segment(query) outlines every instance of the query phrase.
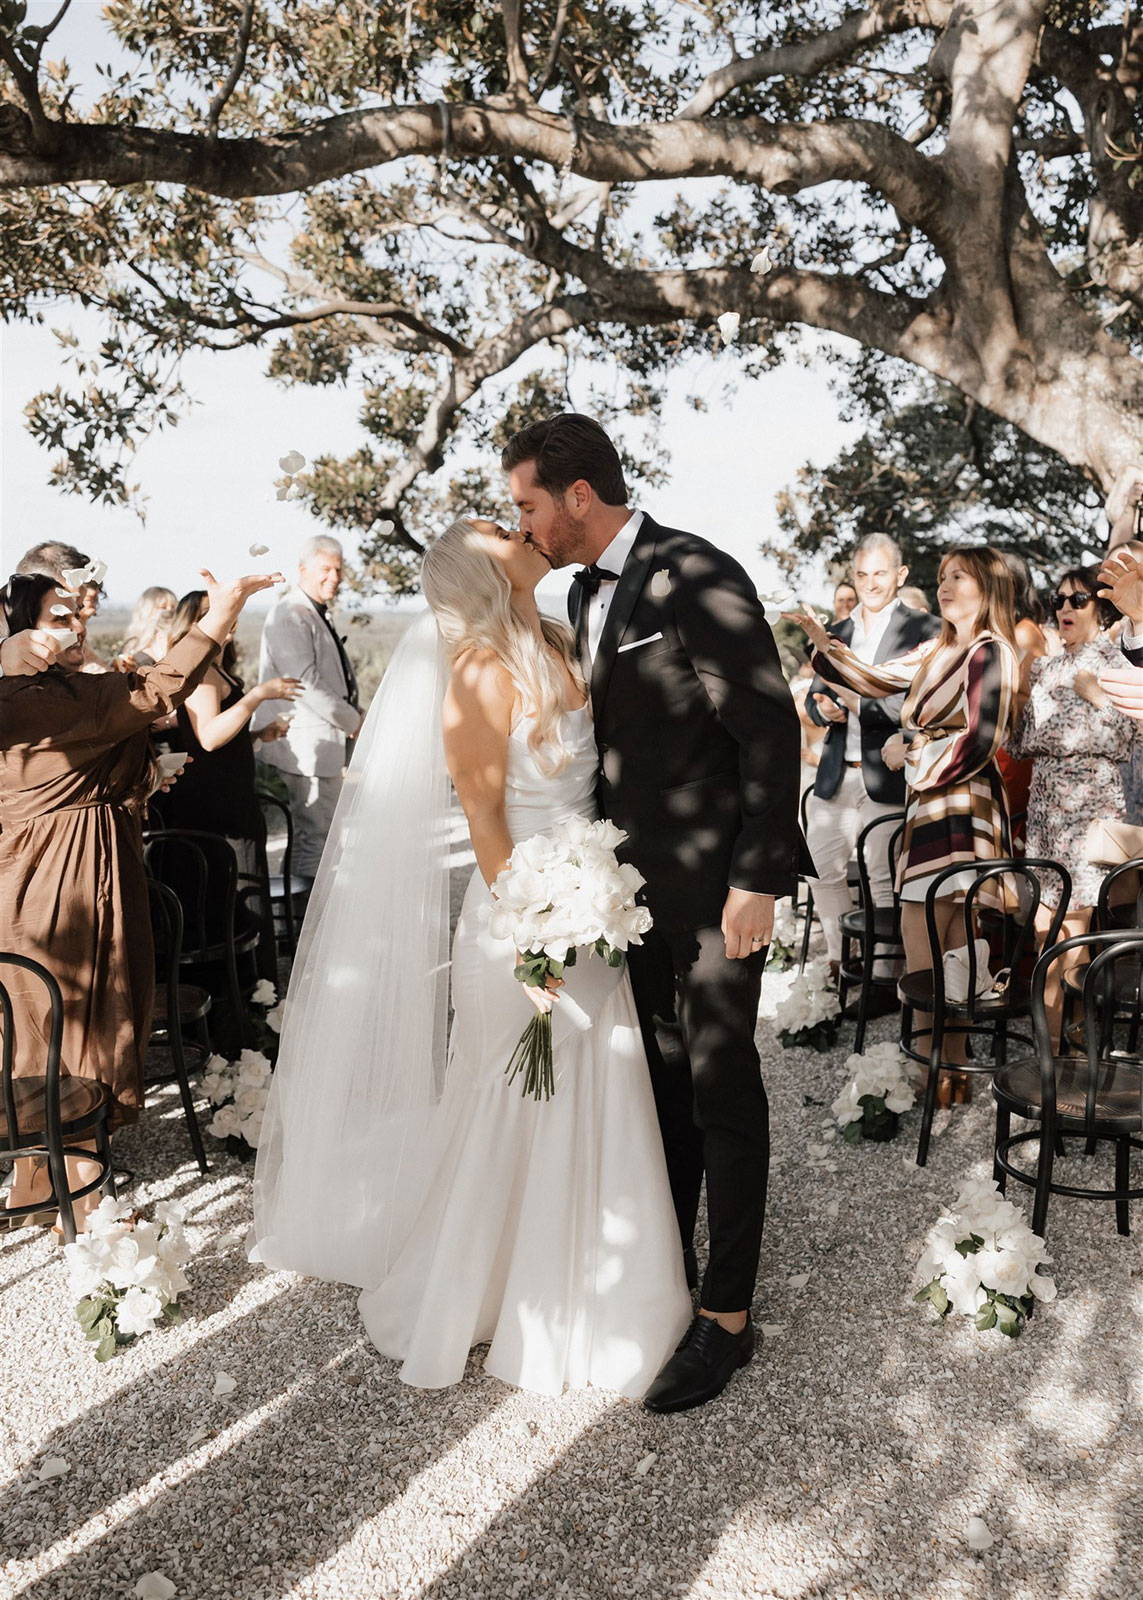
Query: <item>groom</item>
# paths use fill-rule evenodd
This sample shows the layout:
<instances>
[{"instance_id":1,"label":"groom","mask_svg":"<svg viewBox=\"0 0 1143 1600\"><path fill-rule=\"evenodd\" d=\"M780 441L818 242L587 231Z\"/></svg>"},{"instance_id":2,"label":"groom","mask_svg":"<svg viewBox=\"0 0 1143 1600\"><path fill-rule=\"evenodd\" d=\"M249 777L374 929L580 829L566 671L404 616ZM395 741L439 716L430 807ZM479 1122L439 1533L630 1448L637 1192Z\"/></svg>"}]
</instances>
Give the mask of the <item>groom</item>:
<instances>
[{"instance_id":1,"label":"groom","mask_svg":"<svg viewBox=\"0 0 1143 1600\"><path fill-rule=\"evenodd\" d=\"M630 972L649 1061L689 1280L696 1280L693 1239L702 1182L706 1177L710 1248L698 1317L644 1399L652 1412L681 1411L713 1399L754 1352L750 1312L759 1258L769 1159L768 1114L754 1032L776 897L790 893L799 867L813 871L797 823L800 728L762 605L743 569L717 547L694 535L662 527L645 513L631 510L618 452L600 425L586 415L562 414L529 426L513 436L502 457L523 532L556 569L580 561L568 608L591 697L600 762L599 809L629 835L622 853L643 874L655 928L630 954Z\"/></svg>"}]
</instances>

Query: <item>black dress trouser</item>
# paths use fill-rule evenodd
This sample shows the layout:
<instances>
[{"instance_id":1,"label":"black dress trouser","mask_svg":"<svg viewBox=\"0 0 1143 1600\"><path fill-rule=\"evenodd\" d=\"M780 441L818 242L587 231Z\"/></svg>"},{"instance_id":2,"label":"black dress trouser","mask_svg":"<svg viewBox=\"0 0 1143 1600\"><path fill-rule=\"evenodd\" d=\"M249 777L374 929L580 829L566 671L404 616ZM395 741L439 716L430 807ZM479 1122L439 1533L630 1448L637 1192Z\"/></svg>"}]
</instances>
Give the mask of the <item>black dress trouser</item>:
<instances>
[{"instance_id":1,"label":"black dress trouser","mask_svg":"<svg viewBox=\"0 0 1143 1600\"><path fill-rule=\"evenodd\" d=\"M708 1266L702 1282L701 1305L711 1312L737 1312L752 1304L761 1245L769 1162L768 1107L754 1038L767 948L738 961L728 960L720 928L681 930L656 927L629 954L630 974L650 1071L683 1248L692 1247L703 1176L706 1180L710 1246Z\"/></svg>"}]
</instances>

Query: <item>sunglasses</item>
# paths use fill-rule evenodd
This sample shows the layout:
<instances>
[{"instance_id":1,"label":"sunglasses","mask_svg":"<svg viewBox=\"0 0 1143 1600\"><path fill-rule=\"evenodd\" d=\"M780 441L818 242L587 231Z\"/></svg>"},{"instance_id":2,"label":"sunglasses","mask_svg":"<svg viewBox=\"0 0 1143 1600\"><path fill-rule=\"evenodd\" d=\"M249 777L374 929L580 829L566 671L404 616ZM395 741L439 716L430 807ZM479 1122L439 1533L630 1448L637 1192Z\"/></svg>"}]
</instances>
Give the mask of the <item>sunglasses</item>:
<instances>
[{"instance_id":1,"label":"sunglasses","mask_svg":"<svg viewBox=\"0 0 1143 1600\"><path fill-rule=\"evenodd\" d=\"M1088 593L1055 594L1051 597L1050 606L1053 613L1058 614L1065 606L1069 606L1076 611L1084 610L1093 603L1094 597Z\"/></svg>"}]
</instances>

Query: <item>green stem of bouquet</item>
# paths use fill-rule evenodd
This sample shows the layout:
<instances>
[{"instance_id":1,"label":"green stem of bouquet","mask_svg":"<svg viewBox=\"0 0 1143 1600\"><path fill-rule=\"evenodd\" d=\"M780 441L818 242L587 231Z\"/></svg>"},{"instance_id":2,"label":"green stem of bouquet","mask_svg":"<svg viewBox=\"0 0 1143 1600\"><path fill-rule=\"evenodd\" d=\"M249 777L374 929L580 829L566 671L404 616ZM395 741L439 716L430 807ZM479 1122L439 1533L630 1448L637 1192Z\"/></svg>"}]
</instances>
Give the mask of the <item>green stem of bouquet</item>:
<instances>
[{"instance_id":1,"label":"green stem of bouquet","mask_svg":"<svg viewBox=\"0 0 1143 1600\"><path fill-rule=\"evenodd\" d=\"M522 1072L523 1076L522 1092L525 1097L530 1095L538 1100L550 1099L554 1091L554 1080L552 1034L552 1019L550 1013L538 1013L527 1025L506 1068L506 1074L510 1083Z\"/></svg>"}]
</instances>

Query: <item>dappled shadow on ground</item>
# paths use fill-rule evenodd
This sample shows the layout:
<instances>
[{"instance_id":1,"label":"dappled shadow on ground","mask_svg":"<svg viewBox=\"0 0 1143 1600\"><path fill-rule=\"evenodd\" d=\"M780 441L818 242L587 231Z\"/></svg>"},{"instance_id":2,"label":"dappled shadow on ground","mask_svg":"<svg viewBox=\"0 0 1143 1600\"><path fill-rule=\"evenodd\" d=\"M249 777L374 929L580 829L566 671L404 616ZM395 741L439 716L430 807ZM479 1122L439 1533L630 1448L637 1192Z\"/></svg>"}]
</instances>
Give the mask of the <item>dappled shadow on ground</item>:
<instances>
[{"instance_id":1,"label":"dappled shadow on ground","mask_svg":"<svg viewBox=\"0 0 1143 1600\"><path fill-rule=\"evenodd\" d=\"M966 1173L987 1160L991 1119L986 1101L955 1114L923 1172L912 1163L915 1115L896 1144L819 1152L824 1106L840 1086L844 1047L827 1058L766 1048L777 1139L757 1320L781 1326L718 1403L676 1418L652 1417L636 1405L589 1393L552 1401L513 1392L480 1375L478 1356L456 1389L412 1392L362 1338L352 1290L266 1274L210 1242L195 1256L189 1325L145 1339L106 1369L96 1369L67 1316L51 1254L17 1234L0 1250L0 1316L8 1337L39 1338L74 1392L70 1405L53 1391L50 1427L32 1427L35 1456L63 1455L71 1473L25 1496L8 1492L0 1516L10 1592L50 1600L129 1593L142 1571L163 1570L194 1600L469 1600L482 1596L825 1597L1010 1596L1017 1600L1111 1600L1136 1594L1141 1469L1139 1245L1116 1237L1111 1209L1053 1201L1049 1240L1062 1293L1015 1344L930 1319L905 1293L924 1233ZM224 1161L205 1185L183 1166L182 1131L162 1113L145 1175L183 1192L195 1226L214 1239L246 1221L248 1172ZM965 1525L973 1514L986 1519L998 1542L981 1556L967 1550ZM230 1399L210 1398L218 1370L239 1384ZM35 1305L37 1287L60 1303L55 1322Z\"/></svg>"}]
</instances>

